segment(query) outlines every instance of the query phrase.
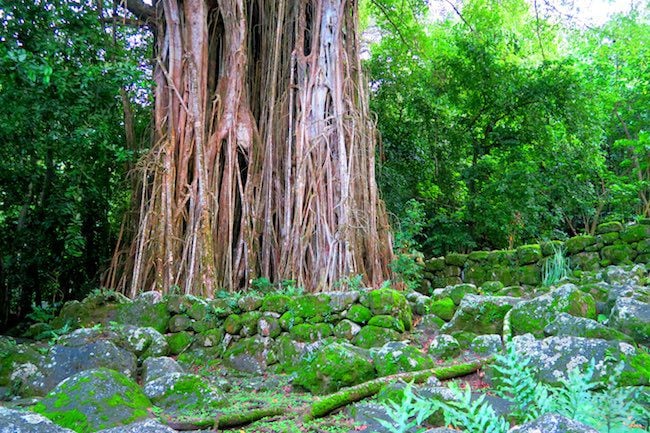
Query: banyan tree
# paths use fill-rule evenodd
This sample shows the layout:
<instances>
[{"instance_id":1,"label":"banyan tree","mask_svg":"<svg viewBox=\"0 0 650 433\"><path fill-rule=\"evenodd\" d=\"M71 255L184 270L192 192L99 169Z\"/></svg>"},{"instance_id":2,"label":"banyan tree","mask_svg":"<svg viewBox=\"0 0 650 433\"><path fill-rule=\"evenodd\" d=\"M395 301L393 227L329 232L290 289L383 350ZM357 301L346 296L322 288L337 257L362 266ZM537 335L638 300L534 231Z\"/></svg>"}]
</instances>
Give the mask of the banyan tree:
<instances>
[{"instance_id":1,"label":"banyan tree","mask_svg":"<svg viewBox=\"0 0 650 433\"><path fill-rule=\"evenodd\" d=\"M368 110L367 92L359 57L358 9L357 0L157 0L150 6L138 0L127 0L128 9L151 28L154 35L155 125L151 150L139 164L133 236L119 245L107 283L129 295L151 288L165 292L176 286L183 292L210 297L218 289L238 290L248 287L252 279L266 277L273 281L292 280L311 291L318 291L347 276L361 274L368 284L377 285L389 277L391 242L386 213L376 191L374 154L375 132Z\"/></svg>"}]
</instances>

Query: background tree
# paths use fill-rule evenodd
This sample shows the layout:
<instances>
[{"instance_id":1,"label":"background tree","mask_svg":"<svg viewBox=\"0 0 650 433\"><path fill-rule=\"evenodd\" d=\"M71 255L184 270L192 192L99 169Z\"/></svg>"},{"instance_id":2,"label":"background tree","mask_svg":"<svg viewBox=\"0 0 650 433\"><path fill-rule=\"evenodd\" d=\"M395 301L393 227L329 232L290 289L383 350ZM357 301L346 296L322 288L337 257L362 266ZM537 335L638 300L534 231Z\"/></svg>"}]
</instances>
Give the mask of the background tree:
<instances>
[{"instance_id":1,"label":"background tree","mask_svg":"<svg viewBox=\"0 0 650 433\"><path fill-rule=\"evenodd\" d=\"M386 279L391 255L389 229L375 183L374 130L367 108L367 96L358 54L357 1L335 0L281 0L155 1L151 7L136 0L126 2L130 11L156 29L154 147L141 167L136 236L117 259L107 282L131 295L154 288L167 292L173 286L180 286L183 292L209 296L219 288L234 290L247 287L251 279L265 276L276 282L288 278L312 291L324 288L350 274L361 274L374 286Z\"/></svg>"},{"instance_id":2,"label":"background tree","mask_svg":"<svg viewBox=\"0 0 650 433\"><path fill-rule=\"evenodd\" d=\"M120 91L134 88L141 78L137 63L125 60L125 50L103 28L94 2L81 5L77 1L59 0L40 2L16 0L2 5L0 16L0 135L0 289L0 327L7 324L11 317L28 314L33 303L54 302L77 297L98 286L100 272L106 268L124 207L128 202L128 185L123 181L128 163L136 149L127 148L123 107ZM137 121L132 125L136 139L142 127Z\"/></svg>"}]
</instances>

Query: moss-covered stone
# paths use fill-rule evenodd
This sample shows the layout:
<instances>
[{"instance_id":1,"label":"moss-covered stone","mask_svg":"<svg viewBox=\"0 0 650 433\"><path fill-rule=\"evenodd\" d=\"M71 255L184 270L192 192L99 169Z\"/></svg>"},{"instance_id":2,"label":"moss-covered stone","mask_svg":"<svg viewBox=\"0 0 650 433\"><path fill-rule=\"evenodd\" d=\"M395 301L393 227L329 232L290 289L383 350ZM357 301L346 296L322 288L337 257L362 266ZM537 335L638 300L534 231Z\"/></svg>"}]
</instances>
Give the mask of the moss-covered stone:
<instances>
[{"instance_id":1,"label":"moss-covered stone","mask_svg":"<svg viewBox=\"0 0 650 433\"><path fill-rule=\"evenodd\" d=\"M479 291L480 293L489 294L495 294L499 292L500 290L504 288L504 284L500 281L488 281L484 283L479 287Z\"/></svg>"},{"instance_id":2,"label":"moss-covered stone","mask_svg":"<svg viewBox=\"0 0 650 433\"><path fill-rule=\"evenodd\" d=\"M425 261L425 265L424 267L425 271L430 272L437 272L442 271L445 265L445 261L444 257L440 257L442 258L432 258Z\"/></svg>"},{"instance_id":3,"label":"moss-covered stone","mask_svg":"<svg viewBox=\"0 0 650 433\"><path fill-rule=\"evenodd\" d=\"M609 318L609 325L618 330L632 337L639 344L650 345L650 303L644 302L633 298L621 297L616 300Z\"/></svg>"},{"instance_id":4,"label":"moss-covered stone","mask_svg":"<svg viewBox=\"0 0 650 433\"><path fill-rule=\"evenodd\" d=\"M280 314L285 313L291 306L293 301L291 297L287 295L281 294L270 294L265 296L262 302L261 310L267 312L274 312Z\"/></svg>"},{"instance_id":5,"label":"moss-covered stone","mask_svg":"<svg viewBox=\"0 0 650 433\"><path fill-rule=\"evenodd\" d=\"M435 295L435 299L441 299L445 297L450 297L455 305L459 305L466 294L475 294L478 292L477 288L474 284L466 283L448 287L446 288Z\"/></svg>"},{"instance_id":6,"label":"moss-covered stone","mask_svg":"<svg viewBox=\"0 0 650 433\"><path fill-rule=\"evenodd\" d=\"M290 374L298 370L299 368L299 362L301 358L302 350L306 343L296 342L288 333L284 333L275 339L274 348L279 364L278 371Z\"/></svg>"},{"instance_id":7,"label":"moss-covered stone","mask_svg":"<svg viewBox=\"0 0 650 433\"><path fill-rule=\"evenodd\" d=\"M469 261L478 262L485 262L487 261L490 254L490 252L488 251L473 251L467 257Z\"/></svg>"},{"instance_id":8,"label":"moss-covered stone","mask_svg":"<svg viewBox=\"0 0 650 433\"><path fill-rule=\"evenodd\" d=\"M583 292L575 286L571 284L566 284L545 295L539 296L531 300L521 302L513 308L510 317L511 328L514 333L518 335L529 333L542 338L544 328L550 324L558 314L565 312L575 316L596 319L596 308L594 298L590 295Z\"/></svg>"},{"instance_id":9,"label":"moss-covered stone","mask_svg":"<svg viewBox=\"0 0 650 433\"><path fill-rule=\"evenodd\" d=\"M286 331L290 331L294 326L304 323L304 319L301 317L296 315L295 311L289 310L283 314L279 319L280 327L281 325L282 330Z\"/></svg>"},{"instance_id":10,"label":"moss-covered stone","mask_svg":"<svg viewBox=\"0 0 650 433\"><path fill-rule=\"evenodd\" d=\"M405 331L404 326L401 320L395 317L388 315L379 315L371 318L367 325L374 326L391 329L401 333Z\"/></svg>"},{"instance_id":11,"label":"moss-covered stone","mask_svg":"<svg viewBox=\"0 0 650 433\"><path fill-rule=\"evenodd\" d=\"M149 397L154 404L164 410L166 414L174 416L190 413L197 413L216 414L216 409L223 405L223 398L216 389L212 388L209 382L202 377L194 374L178 373L170 373L146 383L144 389L145 394Z\"/></svg>"},{"instance_id":12,"label":"moss-covered stone","mask_svg":"<svg viewBox=\"0 0 650 433\"><path fill-rule=\"evenodd\" d=\"M177 355L189 348L193 341L193 337L191 333L184 331L167 335L166 339L169 347L169 352L173 355Z\"/></svg>"},{"instance_id":13,"label":"moss-covered stone","mask_svg":"<svg viewBox=\"0 0 650 433\"><path fill-rule=\"evenodd\" d=\"M596 237L589 235L582 235L580 236L572 237L565 242L565 244L568 254L572 255L586 250L587 247L596 243Z\"/></svg>"},{"instance_id":14,"label":"moss-covered stone","mask_svg":"<svg viewBox=\"0 0 650 433\"><path fill-rule=\"evenodd\" d=\"M650 355L645 348L640 347L633 353L621 355L621 359L626 363L627 368L625 368L621 375L620 386L633 386L644 385L648 386L650 383Z\"/></svg>"},{"instance_id":15,"label":"moss-covered stone","mask_svg":"<svg viewBox=\"0 0 650 433\"><path fill-rule=\"evenodd\" d=\"M36 412L42 414L60 426L69 428L79 433L88 433L102 429L128 424L148 417L147 409L151 406L151 402L135 382L115 370L103 369L87 370L79 373L62 382L32 409Z\"/></svg>"},{"instance_id":16,"label":"moss-covered stone","mask_svg":"<svg viewBox=\"0 0 650 433\"><path fill-rule=\"evenodd\" d=\"M224 330L229 334L234 335L238 335L241 330L243 325L241 318L238 314L230 314L226 319L224 323Z\"/></svg>"},{"instance_id":17,"label":"moss-covered stone","mask_svg":"<svg viewBox=\"0 0 650 433\"><path fill-rule=\"evenodd\" d=\"M448 322L452 318L454 314L456 309L456 305L452 299L450 296L432 301L429 305L428 310L429 314L433 314L442 319Z\"/></svg>"},{"instance_id":18,"label":"moss-covered stone","mask_svg":"<svg viewBox=\"0 0 650 433\"><path fill-rule=\"evenodd\" d=\"M199 321L203 321L211 314L211 310L208 303L204 300L196 298L187 312L187 315L192 319Z\"/></svg>"},{"instance_id":19,"label":"moss-covered stone","mask_svg":"<svg viewBox=\"0 0 650 433\"><path fill-rule=\"evenodd\" d=\"M333 332L336 337L347 340L351 340L358 334L361 329L359 325L349 320L345 319L339 322L334 328Z\"/></svg>"},{"instance_id":20,"label":"moss-covered stone","mask_svg":"<svg viewBox=\"0 0 650 433\"><path fill-rule=\"evenodd\" d=\"M303 342L314 342L333 334L333 327L329 324L325 323L309 324L306 323L293 326L290 331L290 334L293 339Z\"/></svg>"},{"instance_id":21,"label":"moss-covered stone","mask_svg":"<svg viewBox=\"0 0 650 433\"><path fill-rule=\"evenodd\" d=\"M191 307L193 303L192 298L184 295L168 295L166 298L167 302L167 306L169 313L173 315L186 313Z\"/></svg>"},{"instance_id":22,"label":"moss-covered stone","mask_svg":"<svg viewBox=\"0 0 650 433\"><path fill-rule=\"evenodd\" d=\"M243 336L248 337L255 335L258 331L258 322L262 314L260 311L249 311L241 314L241 324L242 326L239 334Z\"/></svg>"},{"instance_id":23,"label":"moss-covered stone","mask_svg":"<svg viewBox=\"0 0 650 433\"><path fill-rule=\"evenodd\" d=\"M396 341L400 340L400 335L397 331L390 329L368 325L362 328L353 340L354 345L364 348L380 347L391 341Z\"/></svg>"},{"instance_id":24,"label":"moss-covered stone","mask_svg":"<svg viewBox=\"0 0 650 433\"><path fill-rule=\"evenodd\" d=\"M208 301L212 314L218 318L223 319L236 312L235 310L238 308L230 299L221 298L217 298Z\"/></svg>"},{"instance_id":25,"label":"moss-covered stone","mask_svg":"<svg viewBox=\"0 0 650 433\"><path fill-rule=\"evenodd\" d=\"M612 232L608 233L605 233L597 236L597 240L598 242L603 244L604 245L609 245L613 244L618 241L619 237L620 239L620 234L617 232Z\"/></svg>"},{"instance_id":26,"label":"moss-covered stone","mask_svg":"<svg viewBox=\"0 0 650 433\"><path fill-rule=\"evenodd\" d=\"M591 271L599 269L600 265L600 255L596 252L582 252L574 255L570 257L570 264L572 269L576 270Z\"/></svg>"},{"instance_id":27,"label":"moss-covered stone","mask_svg":"<svg viewBox=\"0 0 650 433\"><path fill-rule=\"evenodd\" d=\"M489 255L487 259L487 262L492 265L507 266L512 265L516 256L516 250L494 250L489 252Z\"/></svg>"},{"instance_id":28,"label":"moss-covered stone","mask_svg":"<svg viewBox=\"0 0 650 433\"><path fill-rule=\"evenodd\" d=\"M479 285L485 282L493 279L492 274L492 266L488 264L478 264L473 262L469 262L471 263L465 268L464 273L464 280L474 285Z\"/></svg>"},{"instance_id":29,"label":"moss-covered stone","mask_svg":"<svg viewBox=\"0 0 650 433\"><path fill-rule=\"evenodd\" d=\"M151 303L143 299L137 300L131 303L120 304L117 309L116 321L119 323L132 325L140 327L151 327L161 333L165 333L170 319L170 315L168 311L168 307L165 302Z\"/></svg>"},{"instance_id":30,"label":"moss-covered stone","mask_svg":"<svg viewBox=\"0 0 650 433\"><path fill-rule=\"evenodd\" d=\"M249 294L240 298L237 303L238 307L244 312L248 312L253 311L259 309L263 305L263 301L262 297L256 294Z\"/></svg>"},{"instance_id":31,"label":"moss-covered stone","mask_svg":"<svg viewBox=\"0 0 650 433\"><path fill-rule=\"evenodd\" d=\"M542 277L540 267L537 265L526 265L518 268L518 278L521 284L535 286L540 285Z\"/></svg>"},{"instance_id":32,"label":"moss-covered stone","mask_svg":"<svg viewBox=\"0 0 650 433\"><path fill-rule=\"evenodd\" d=\"M460 277L462 272L462 268L457 266L445 266L445 267L442 272L443 277Z\"/></svg>"},{"instance_id":33,"label":"moss-covered stone","mask_svg":"<svg viewBox=\"0 0 650 433\"><path fill-rule=\"evenodd\" d=\"M638 224L625 227L621 232L620 238L623 242L630 243L638 242L650 237L650 226L646 225Z\"/></svg>"},{"instance_id":34,"label":"moss-covered stone","mask_svg":"<svg viewBox=\"0 0 650 433\"><path fill-rule=\"evenodd\" d=\"M371 355L379 376L386 376L402 372L416 371L433 368L433 360L414 347L410 346L403 342L390 342L380 348L371 350Z\"/></svg>"},{"instance_id":35,"label":"moss-covered stone","mask_svg":"<svg viewBox=\"0 0 650 433\"><path fill-rule=\"evenodd\" d=\"M515 298L473 295L469 294L464 298L451 321L442 328L442 332L449 333L460 331L469 331L478 334L501 334L506 313L512 309L513 305L517 304L520 300Z\"/></svg>"},{"instance_id":36,"label":"moss-covered stone","mask_svg":"<svg viewBox=\"0 0 650 433\"><path fill-rule=\"evenodd\" d=\"M330 296L323 293L315 295L306 295L295 298L295 303L293 310L297 316L307 319L317 317L324 318L332 314L332 309L330 305Z\"/></svg>"},{"instance_id":37,"label":"moss-covered stone","mask_svg":"<svg viewBox=\"0 0 650 433\"><path fill-rule=\"evenodd\" d=\"M170 332L175 333L185 331L192 327L192 321L189 317L184 314L178 314L170 318L168 327Z\"/></svg>"},{"instance_id":38,"label":"moss-covered stone","mask_svg":"<svg viewBox=\"0 0 650 433\"><path fill-rule=\"evenodd\" d=\"M303 387L315 394L325 394L334 392L342 388L365 382L376 377L376 372L369 354L358 349L346 343L333 343L322 347L309 358L304 359L299 368L294 384Z\"/></svg>"},{"instance_id":39,"label":"moss-covered stone","mask_svg":"<svg viewBox=\"0 0 650 433\"><path fill-rule=\"evenodd\" d=\"M346 318L358 324L366 324L371 317L372 317L372 313L370 309L360 304L353 304L349 309L346 314Z\"/></svg>"},{"instance_id":40,"label":"moss-covered stone","mask_svg":"<svg viewBox=\"0 0 650 433\"><path fill-rule=\"evenodd\" d=\"M526 265L536 263L542 258L542 252L540 244L531 244L529 245L523 245L517 248L516 253L517 260L520 265Z\"/></svg>"},{"instance_id":41,"label":"moss-covered stone","mask_svg":"<svg viewBox=\"0 0 650 433\"><path fill-rule=\"evenodd\" d=\"M268 366L278 362L278 357L272 339L258 336L248 338L244 338L236 342L224 353L223 360L224 364L229 367L237 370L246 372L260 374L264 372Z\"/></svg>"},{"instance_id":42,"label":"moss-covered stone","mask_svg":"<svg viewBox=\"0 0 650 433\"><path fill-rule=\"evenodd\" d=\"M619 222L605 222L607 223L602 223L597 226L596 230L596 234L603 234L619 232L623 230L623 225Z\"/></svg>"},{"instance_id":43,"label":"moss-covered stone","mask_svg":"<svg viewBox=\"0 0 650 433\"><path fill-rule=\"evenodd\" d=\"M273 316L266 314L261 317L258 321L257 328L260 335L264 337L269 337L274 338L280 335L282 331L279 321L279 319Z\"/></svg>"},{"instance_id":44,"label":"moss-covered stone","mask_svg":"<svg viewBox=\"0 0 650 433\"><path fill-rule=\"evenodd\" d=\"M193 347L206 348L219 347L224 339L224 332L223 328L217 328L208 330L194 336L194 340Z\"/></svg>"},{"instance_id":45,"label":"moss-covered stone","mask_svg":"<svg viewBox=\"0 0 650 433\"><path fill-rule=\"evenodd\" d=\"M637 253L633 250L631 246L626 244L618 244L604 247L601 252L601 256L607 265L612 264L616 265L619 264L623 264L632 263Z\"/></svg>"},{"instance_id":46,"label":"moss-covered stone","mask_svg":"<svg viewBox=\"0 0 650 433\"><path fill-rule=\"evenodd\" d=\"M445 256L445 263L448 265L463 267L467 261L467 256L466 254L454 253L450 253Z\"/></svg>"},{"instance_id":47,"label":"moss-covered stone","mask_svg":"<svg viewBox=\"0 0 650 433\"><path fill-rule=\"evenodd\" d=\"M403 322L406 330L410 330L412 325L412 313L408 302L403 293L393 289L387 288L369 291L361 302L370 309L374 315L390 315L399 319Z\"/></svg>"},{"instance_id":48,"label":"moss-covered stone","mask_svg":"<svg viewBox=\"0 0 650 433\"><path fill-rule=\"evenodd\" d=\"M606 326L594 320L580 317L575 317L566 313L560 313L555 320L544 329L545 336L570 336L608 340L613 340L624 341L630 343L634 343L632 338L614 329Z\"/></svg>"},{"instance_id":49,"label":"moss-covered stone","mask_svg":"<svg viewBox=\"0 0 650 433\"><path fill-rule=\"evenodd\" d=\"M460 354L461 350L459 342L452 336L445 334L440 334L432 341L427 353L435 359L449 359L457 356Z\"/></svg>"},{"instance_id":50,"label":"moss-covered stone","mask_svg":"<svg viewBox=\"0 0 650 433\"><path fill-rule=\"evenodd\" d=\"M640 254L650 254L650 239L645 239L643 240L638 242L636 247L636 251Z\"/></svg>"},{"instance_id":51,"label":"moss-covered stone","mask_svg":"<svg viewBox=\"0 0 650 433\"><path fill-rule=\"evenodd\" d=\"M491 276L490 280L494 280L499 281L506 286L511 286L520 284L518 273L515 267L511 266L495 266L492 270Z\"/></svg>"}]
</instances>

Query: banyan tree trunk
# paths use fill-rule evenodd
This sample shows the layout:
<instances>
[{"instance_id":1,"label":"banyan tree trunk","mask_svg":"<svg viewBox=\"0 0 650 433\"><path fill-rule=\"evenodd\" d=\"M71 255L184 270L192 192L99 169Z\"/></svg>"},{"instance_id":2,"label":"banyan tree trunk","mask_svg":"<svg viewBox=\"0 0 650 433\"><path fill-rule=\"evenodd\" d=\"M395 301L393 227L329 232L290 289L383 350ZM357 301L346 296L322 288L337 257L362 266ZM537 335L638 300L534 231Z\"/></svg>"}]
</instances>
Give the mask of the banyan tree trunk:
<instances>
[{"instance_id":1,"label":"banyan tree trunk","mask_svg":"<svg viewBox=\"0 0 650 433\"><path fill-rule=\"evenodd\" d=\"M319 290L348 275L363 274L368 284L377 285L390 276L391 244L386 213L376 191L374 151L375 131L369 115L366 88L358 54L357 0L160 0L151 7L129 0L129 9L150 8L148 17L156 28L155 91L155 145L139 167L140 186L137 199L137 228L124 259L115 261L109 276L110 284L132 296L139 291L154 289L166 292L176 285L184 292L209 297L218 289L238 290L247 287L252 279L266 276L273 281L292 280L311 291Z\"/></svg>"}]
</instances>

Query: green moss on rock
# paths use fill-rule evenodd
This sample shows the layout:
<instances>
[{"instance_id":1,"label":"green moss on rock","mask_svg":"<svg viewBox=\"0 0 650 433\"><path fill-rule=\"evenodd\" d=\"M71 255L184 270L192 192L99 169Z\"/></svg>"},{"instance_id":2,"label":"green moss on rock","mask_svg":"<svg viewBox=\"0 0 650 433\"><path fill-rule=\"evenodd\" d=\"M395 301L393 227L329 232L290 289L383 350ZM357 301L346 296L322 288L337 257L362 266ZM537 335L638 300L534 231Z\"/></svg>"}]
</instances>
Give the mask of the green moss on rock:
<instances>
[{"instance_id":1,"label":"green moss on rock","mask_svg":"<svg viewBox=\"0 0 650 433\"><path fill-rule=\"evenodd\" d=\"M637 254L630 245L624 244L617 244L604 247L601 252L601 255L606 264L627 264L632 263Z\"/></svg>"},{"instance_id":2,"label":"green moss on rock","mask_svg":"<svg viewBox=\"0 0 650 433\"><path fill-rule=\"evenodd\" d=\"M181 331L181 332L170 334L166 336L166 338L169 348L169 352L173 355L177 355L185 351L192 344L193 340L193 335L186 331Z\"/></svg>"},{"instance_id":3,"label":"green moss on rock","mask_svg":"<svg viewBox=\"0 0 650 433\"><path fill-rule=\"evenodd\" d=\"M440 318L446 321L451 320L454 314L456 309L456 305L451 297L445 297L440 299L432 301L429 305L428 312L435 315Z\"/></svg>"},{"instance_id":4,"label":"green moss on rock","mask_svg":"<svg viewBox=\"0 0 650 433\"><path fill-rule=\"evenodd\" d=\"M402 342L390 342L380 348L371 350L372 358L379 376L386 376L402 372L416 371L433 368L434 364L431 358L416 348L408 345Z\"/></svg>"},{"instance_id":5,"label":"green moss on rock","mask_svg":"<svg viewBox=\"0 0 650 433\"><path fill-rule=\"evenodd\" d=\"M87 370L77 374L62 382L33 408L34 411L43 415L62 427L69 428L79 433L87 433L101 429L125 425L147 417L147 410L152 404L137 384L127 377L115 370L103 369Z\"/></svg>"},{"instance_id":6,"label":"green moss on rock","mask_svg":"<svg viewBox=\"0 0 650 433\"><path fill-rule=\"evenodd\" d=\"M286 312L279 318L279 322L281 327L284 331L289 331L295 326L304 323L304 319L301 317L296 315L296 313L290 310Z\"/></svg>"},{"instance_id":7,"label":"green moss on rock","mask_svg":"<svg viewBox=\"0 0 650 433\"><path fill-rule=\"evenodd\" d=\"M270 294L265 296L262 302L261 310L267 312L273 312L281 314L285 313L291 306L293 301L291 297L287 295L279 294Z\"/></svg>"},{"instance_id":8,"label":"green moss on rock","mask_svg":"<svg viewBox=\"0 0 650 433\"><path fill-rule=\"evenodd\" d=\"M368 325L362 328L353 340L354 345L364 348L380 347L391 341L396 341L400 339L400 335L397 331L390 329Z\"/></svg>"},{"instance_id":9,"label":"green moss on rock","mask_svg":"<svg viewBox=\"0 0 650 433\"><path fill-rule=\"evenodd\" d=\"M517 248L516 253L517 260L520 265L526 265L536 263L542 258L542 252L540 244L531 244L529 245L523 245Z\"/></svg>"},{"instance_id":10,"label":"green moss on rock","mask_svg":"<svg viewBox=\"0 0 650 433\"><path fill-rule=\"evenodd\" d=\"M376 326L389 329L392 329L400 333L405 331L404 326L400 319L387 315L378 315L370 319L368 325Z\"/></svg>"},{"instance_id":11,"label":"green moss on rock","mask_svg":"<svg viewBox=\"0 0 650 433\"><path fill-rule=\"evenodd\" d=\"M297 316L307 319L313 318L318 316L324 318L332 314L332 309L330 305L330 296L326 294L320 294L316 295L306 295L295 298L295 305L293 306L293 310Z\"/></svg>"},{"instance_id":12,"label":"green moss on rock","mask_svg":"<svg viewBox=\"0 0 650 433\"><path fill-rule=\"evenodd\" d=\"M229 334L234 335L238 335L241 330L243 325L241 318L238 314L230 314L226 319L224 323L224 330Z\"/></svg>"},{"instance_id":13,"label":"green moss on rock","mask_svg":"<svg viewBox=\"0 0 650 433\"><path fill-rule=\"evenodd\" d=\"M403 293L393 289L386 288L369 291L362 300L362 303L369 308L374 315L390 315L399 319L402 321L406 330L410 330L412 325L412 313L408 302Z\"/></svg>"},{"instance_id":14,"label":"green moss on rock","mask_svg":"<svg viewBox=\"0 0 650 433\"><path fill-rule=\"evenodd\" d=\"M322 347L309 358L302 361L294 384L303 387L315 394L325 394L334 392L342 388L365 382L376 377L376 372L369 354L358 349L346 343L333 343Z\"/></svg>"},{"instance_id":15,"label":"green moss on rock","mask_svg":"<svg viewBox=\"0 0 650 433\"><path fill-rule=\"evenodd\" d=\"M565 242L566 249L569 254L572 255L586 250L587 247L596 243L596 237L589 235L582 235L580 236L572 237Z\"/></svg>"},{"instance_id":16,"label":"green moss on rock","mask_svg":"<svg viewBox=\"0 0 650 433\"><path fill-rule=\"evenodd\" d=\"M603 234L619 232L623 230L623 225L619 222L605 222L607 223L602 223L597 226L596 230L596 234Z\"/></svg>"},{"instance_id":17,"label":"green moss on rock","mask_svg":"<svg viewBox=\"0 0 650 433\"><path fill-rule=\"evenodd\" d=\"M450 253L445 256L445 263L449 265L463 267L467 261L467 256L466 254L454 253Z\"/></svg>"},{"instance_id":18,"label":"green moss on rock","mask_svg":"<svg viewBox=\"0 0 650 433\"><path fill-rule=\"evenodd\" d=\"M241 316L241 324L242 326L239 334L243 336L248 337L255 335L258 331L258 322L263 313L256 311L244 312Z\"/></svg>"},{"instance_id":19,"label":"green moss on rock","mask_svg":"<svg viewBox=\"0 0 650 433\"><path fill-rule=\"evenodd\" d=\"M624 242L629 243L633 243L638 242L650 237L650 226L646 225L638 224L625 227L621 232L620 239Z\"/></svg>"},{"instance_id":20,"label":"green moss on rock","mask_svg":"<svg viewBox=\"0 0 650 433\"><path fill-rule=\"evenodd\" d=\"M316 324L301 324L291 327L290 334L295 340L303 342L314 342L333 334L333 329L330 324L322 323L318 323Z\"/></svg>"}]
</instances>

